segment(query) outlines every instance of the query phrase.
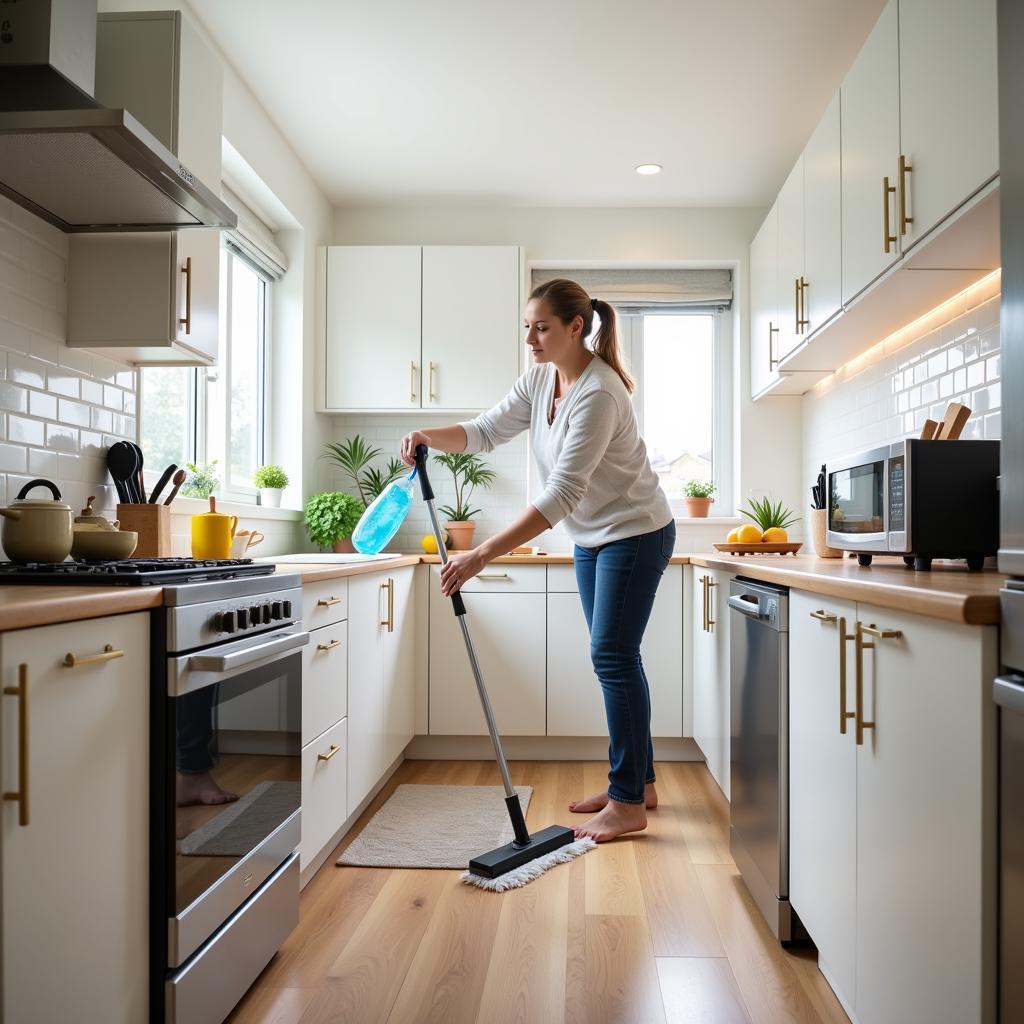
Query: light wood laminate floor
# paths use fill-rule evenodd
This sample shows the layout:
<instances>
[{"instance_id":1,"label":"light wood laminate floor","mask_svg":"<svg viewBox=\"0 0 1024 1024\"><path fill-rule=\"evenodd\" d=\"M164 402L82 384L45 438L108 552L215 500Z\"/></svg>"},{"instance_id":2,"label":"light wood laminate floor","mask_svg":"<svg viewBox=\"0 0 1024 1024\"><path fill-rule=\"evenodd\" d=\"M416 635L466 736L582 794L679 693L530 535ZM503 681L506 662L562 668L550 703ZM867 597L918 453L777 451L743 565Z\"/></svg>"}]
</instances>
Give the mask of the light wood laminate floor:
<instances>
[{"instance_id":1,"label":"light wood laminate floor","mask_svg":"<svg viewBox=\"0 0 1024 1024\"><path fill-rule=\"evenodd\" d=\"M459 884L457 871L372 869L334 866L336 857L399 783L501 785L496 767L488 763L406 761L302 894L300 924L231 1016L230 1024L506 1024L604 1024L718 1024L780 1022L846 1024L847 1018L818 969L813 947L785 951L774 939L746 891L728 851L728 806L702 763L662 763L657 766L660 806L650 814L647 832L603 845L569 864L555 867L527 886L499 895ZM511 766L514 782L535 787L527 819L530 829L581 819L567 811L568 800L605 788L607 765L595 762L519 762Z\"/></svg>"}]
</instances>

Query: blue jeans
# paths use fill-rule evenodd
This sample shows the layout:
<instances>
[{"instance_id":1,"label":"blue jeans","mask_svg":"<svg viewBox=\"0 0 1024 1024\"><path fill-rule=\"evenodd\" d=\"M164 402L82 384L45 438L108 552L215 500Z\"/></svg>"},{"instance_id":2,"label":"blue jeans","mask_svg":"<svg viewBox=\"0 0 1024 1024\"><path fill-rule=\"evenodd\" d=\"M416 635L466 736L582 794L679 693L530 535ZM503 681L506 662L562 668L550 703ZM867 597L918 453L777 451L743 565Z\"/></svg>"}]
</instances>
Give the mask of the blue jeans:
<instances>
[{"instance_id":1,"label":"blue jeans","mask_svg":"<svg viewBox=\"0 0 1024 1024\"><path fill-rule=\"evenodd\" d=\"M639 651L661 577L673 552L676 532L674 520L661 529L589 549L575 545L574 560L579 592L591 639L591 659L603 691L609 735L609 798L622 803L643 803L645 783L655 782L650 723L650 691Z\"/></svg>"}]
</instances>

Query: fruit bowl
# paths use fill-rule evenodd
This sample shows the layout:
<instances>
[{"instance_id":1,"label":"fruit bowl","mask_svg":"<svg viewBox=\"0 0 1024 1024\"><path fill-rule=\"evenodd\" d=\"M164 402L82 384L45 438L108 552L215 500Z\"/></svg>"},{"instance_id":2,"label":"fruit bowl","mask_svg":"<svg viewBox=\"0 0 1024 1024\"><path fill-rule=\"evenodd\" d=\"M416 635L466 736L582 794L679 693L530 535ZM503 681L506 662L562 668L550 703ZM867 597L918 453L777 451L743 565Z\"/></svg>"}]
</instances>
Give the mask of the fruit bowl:
<instances>
[{"instance_id":1,"label":"fruit bowl","mask_svg":"<svg viewBox=\"0 0 1024 1024\"><path fill-rule=\"evenodd\" d=\"M752 554L796 554L802 546L802 542L772 543L761 542L751 543L716 543L712 546L718 551L726 553L741 555Z\"/></svg>"}]
</instances>

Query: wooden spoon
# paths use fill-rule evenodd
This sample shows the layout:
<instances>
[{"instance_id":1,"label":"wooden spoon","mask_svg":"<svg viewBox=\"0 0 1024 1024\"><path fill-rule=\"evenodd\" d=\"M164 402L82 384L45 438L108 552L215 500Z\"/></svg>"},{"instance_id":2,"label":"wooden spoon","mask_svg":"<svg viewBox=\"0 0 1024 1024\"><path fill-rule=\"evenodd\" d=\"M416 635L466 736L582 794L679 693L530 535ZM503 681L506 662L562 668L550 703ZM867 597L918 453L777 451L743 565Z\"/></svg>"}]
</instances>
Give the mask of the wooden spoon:
<instances>
[{"instance_id":1,"label":"wooden spoon","mask_svg":"<svg viewBox=\"0 0 1024 1024\"><path fill-rule=\"evenodd\" d=\"M179 468L172 478L173 487L167 498L163 503L165 505L170 505L176 496L180 487L184 483L186 476L186 471Z\"/></svg>"}]
</instances>

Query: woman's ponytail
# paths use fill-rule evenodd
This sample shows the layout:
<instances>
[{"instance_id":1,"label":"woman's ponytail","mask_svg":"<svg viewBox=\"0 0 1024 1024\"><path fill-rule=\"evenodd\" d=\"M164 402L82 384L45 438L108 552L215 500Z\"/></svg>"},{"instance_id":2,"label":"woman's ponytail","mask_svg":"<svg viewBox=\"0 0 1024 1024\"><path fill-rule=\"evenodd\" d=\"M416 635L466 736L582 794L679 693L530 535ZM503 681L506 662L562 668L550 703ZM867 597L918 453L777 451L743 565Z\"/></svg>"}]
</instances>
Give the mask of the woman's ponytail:
<instances>
[{"instance_id":1,"label":"woman's ponytail","mask_svg":"<svg viewBox=\"0 0 1024 1024\"><path fill-rule=\"evenodd\" d=\"M600 327L592 343L594 352L613 368L621 379L627 391L632 395L636 386L635 381L624 365L618 338L617 315L613 306L605 301L596 299L592 301L593 308L600 318Z\"/></svg>"}]
</instances>

